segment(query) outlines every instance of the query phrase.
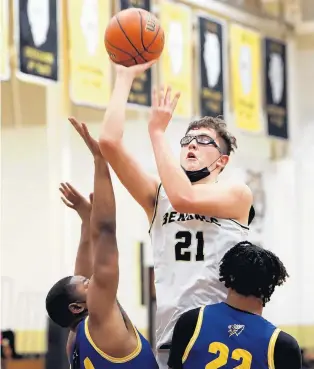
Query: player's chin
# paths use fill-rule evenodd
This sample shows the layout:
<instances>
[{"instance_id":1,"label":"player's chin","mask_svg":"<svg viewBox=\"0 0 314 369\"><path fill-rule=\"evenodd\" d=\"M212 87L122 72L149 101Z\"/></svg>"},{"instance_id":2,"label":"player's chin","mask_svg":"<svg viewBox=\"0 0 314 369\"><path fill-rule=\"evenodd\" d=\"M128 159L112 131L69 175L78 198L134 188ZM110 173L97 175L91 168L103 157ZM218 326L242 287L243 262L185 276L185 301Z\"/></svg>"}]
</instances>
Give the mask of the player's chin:
<instances>
[{"instance_id":1,"label":"player's chin","mask_svg":"<svg viewBox=\"0 0 314 369\"><path fill-rule=\"evenodd\" d=\"M196 171L202 169L201 166L200 162L198 160L194 160L189 159L185 160L184 161L182 164L183 168L188 171Z\"/></svg>"}]
</instances>

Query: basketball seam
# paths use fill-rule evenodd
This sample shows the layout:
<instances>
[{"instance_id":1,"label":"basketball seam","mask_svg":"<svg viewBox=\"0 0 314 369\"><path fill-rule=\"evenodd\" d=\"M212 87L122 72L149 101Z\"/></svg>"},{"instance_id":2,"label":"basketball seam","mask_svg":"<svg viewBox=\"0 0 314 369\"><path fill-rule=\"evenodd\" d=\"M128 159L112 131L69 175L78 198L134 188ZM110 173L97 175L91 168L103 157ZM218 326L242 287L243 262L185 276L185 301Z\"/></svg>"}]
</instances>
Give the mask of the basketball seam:
<instances>
[{"instance_id":1,"label":"basketball seam","mask_svg":"<svg viewBox=\"0 0 314 369\"><path fill-rule=\"evenodd\" d=\"M144 43L143 46L146 52L150 53L152 54L157 53L159 52L152 52L147 49L155 42L155 41L158 35L160 30L160 26L159 25L158 30L155 35L153 39L150 44L146 47L145 47Z\"/></svg>"},{"instance_id":2,"label":"basketball seam","mask_svg":"<svg viewBox=\"0 0 314 369\"><path fill-rule=\"evenodd\" d=\"M116 14L116 19L119 26L121 30L125 37L133 48L134 48L138 55L138 56L142 57L142 59L146 62L147 62L145 58L142 56L141 55L141 54L131 41L125 32L121 24L120 23L118 16ZM138 64L136 60L135 59L136 63L137 64Z\"/></svg>"},{"instance_id":3,"label":"basketball seam","mask_svg":"<svg viewBox=\"0 0 314 369\"><path fill-rule=\"evenodd\" d=\"M143 28L142 19L143 21L142 15L140 11L138 11L138 13L140 17L140 31L142 47L143 47L144 51L146 51L146 50L143 40Z\"/></svg>"},{"instance_id":4,"label":"basketball seam","mask_svg":"<svg viewBox=\"0 0 314 369\"><path fill-rule=\"evenodd\" d=\"M136 59L135 58L137 57L131 56L133 55L125 51L124 50L117 47L112 44L107 40L106 39L106 44L107 42L110 46L111 47L121 52L122 52L127 55L130 56L130 59L128 59L122 62L128 61L133 59L136 63Z\"/></svg>"}]
</instances>

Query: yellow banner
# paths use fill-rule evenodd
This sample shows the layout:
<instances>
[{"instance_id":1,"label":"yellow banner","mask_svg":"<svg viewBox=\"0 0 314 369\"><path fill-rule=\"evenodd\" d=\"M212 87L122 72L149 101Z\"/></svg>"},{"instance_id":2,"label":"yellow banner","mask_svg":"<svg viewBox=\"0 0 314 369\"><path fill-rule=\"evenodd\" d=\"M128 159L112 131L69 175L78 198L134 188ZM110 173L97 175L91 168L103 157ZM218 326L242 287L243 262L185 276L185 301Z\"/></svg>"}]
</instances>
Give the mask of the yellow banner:
<instances>
[{"instance_id":1,"label":"yellow banner","mask_svg":"<svg viewBox=\"0 0 314 369\"><path fill-rule=\"evenodd\" d=\"M0 79L3 80L8 80L10 77L9 53L9 32L8 34L9 26L9 7L8 0L0 0L0 14L1 18L0 22L0 37L1 35L0 42Z\"/></svg>"},{"instance_id":2,"label":"yellow banner","mask_svg":"<svg viewBox=\"0 0 314 369\"><path fill-rule=\"evenodd\" d=\"M181 91L181 96L174 115L186 118L190 118L193 114L193 97L192 93L193 87L192 81L193 65L192 42L192 13L190 8L180 4L163 1L160 4L160 21L165 33L165 45L160 64L161 80L162 84L172 87L173 91Z\"/></svg>"},{"instance_id":3,"label":"yellow banner","mask_svg":"<svg viewBox=\"0 0 314 369\"><path fill-rule=\"evenodd\" d=\"M262 128L262 123L260 114L261 110L261 41L260 34L250 30L234 24L230 26L230 39L231 49L230 53L231 71L231 80L232 100L235 118L235 123L238 128L251 132L260 132Z\"/></svg>"},{"instance_id":4,"label":"yellow banner","mask_svg":"<svg viewBox=\"0 0 314 369\"><path fill-rule=\"evenodd\" d=\"M96 107L105 107L109 100L111 89L111 68L108 55L107 55L104 44L104 33L111 16L111 10L110 1L98 0L68 0L68 26L70 69L69 73L70 83L70 98L75 104Z\"/></svg>"}]
</instances>

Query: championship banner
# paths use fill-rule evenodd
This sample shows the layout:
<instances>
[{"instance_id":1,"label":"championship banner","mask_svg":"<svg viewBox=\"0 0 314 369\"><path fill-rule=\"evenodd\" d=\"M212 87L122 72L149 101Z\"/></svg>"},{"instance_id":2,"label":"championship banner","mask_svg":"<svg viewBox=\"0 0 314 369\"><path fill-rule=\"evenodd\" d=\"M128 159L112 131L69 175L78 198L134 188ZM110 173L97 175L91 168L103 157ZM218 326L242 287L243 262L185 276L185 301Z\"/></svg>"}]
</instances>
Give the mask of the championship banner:
<instances>
[{"instance_id":1,"label":"championship banner","mask_svg":"<svg viewBox=\"0 0 314 369\"><path fill-rule=\"evenodd\" d=\"M223 27L221 23L209 18L198 17L199 43L200 78L200 116L213 116L215 117L224 114L224 74L223 70L224 46L224 42Z\"/></svg>"},{"instance_id":2,"label":"championship banner","mask_svg":"<svg viewBox=\"0 0 314 369\"><path fill-rule=\"evenodd\" d=\"M0 5L1 7L0 11L1 17L0 32L1 36L0 43L0 50L1 54L0 58L0 79L3 81L10 79L10 74L9 51L9 32L8 34L9 26L9 5L8 0L0 0Z\"/></svg>"},{"instance_id":3,"label":"championship banner","mask_svg":"<svg viewBox=\"0 0 314 369\"><path fill-rule=\"evenodd\" d=\"M70 60L69 70L70 80L70 99L74 104L99 108L104 108L108 103L111 91L111 65L104 44L104 31L111 17L111 10L110 1L96 0L68 0L68 15L69 58Z\"/></svg>"},{"instance_id":4,"label":"championship banner","mask_svg":"<svg viewBox=\"0 0 314 369\"><path fill-rule=\"evenodd\" d=\"M257 133L262 130L262 123L260 115L261 109L261 84L260 80L261 70L261 44L260 35L253 31L234 24L230 25L230 51L231 73L231 80L232 100L235 117L235 123L237 127L246 131Z\"/></svg>"},{"instance_id":5,"label":"championship banner","mask_svg":"<svg viewBox=\"0 0 314 369\"><path fill-rule=\"evenodd\" d=\"M38 81L57 81L58 79L58 26L58 17L57 0L17 0L18 12L18 22L17 27L19 47L19 70L16 74L22 79Z\"/></svg>"},{"instance_id":6,"label":"championship banner","mask_svg":"<svg viewBox=\"0 0 314 369\"><path fill-rule=\"evenodd\" d=\"M287 75L286 52L286 45L279 41L271 39L265 39L265 82L266 102L268 133L271 136L287 139L288 137L288 120L287 97Z\"/></svg>"},{"instance_id":7,"label":"championship banner","mask_svg":"<svg viewBox=\"0 0 314 369\"><path fill-rule=\"evenodd\" d=\"M144 73L137 77L135 79L132 85L130 93L128 100L128 103L133 104L139 105L145 107L151 107L151 100L152 78L152 72L151 68L145 71ZM120 11L132 7L141 8L151 12L151 0L120 0Z\"/></svg>"},{"instance_id":8,"label":"championship banner","mask_svg":"<svg viewBox=\"0 0 314 369\"><path fill-rule=\"evenodd\" d=\"M161 81L163 85L172 87L173 92L181 91L181 96L174 114L184 118L190 118L193 114L193 91L195 87L192 82L193 76L192 31L192 12L189 7L172 2L162 1L160 4L160 21L165 33L165 46L161 56L160 67Z\"/></svg>"}]
</instances>

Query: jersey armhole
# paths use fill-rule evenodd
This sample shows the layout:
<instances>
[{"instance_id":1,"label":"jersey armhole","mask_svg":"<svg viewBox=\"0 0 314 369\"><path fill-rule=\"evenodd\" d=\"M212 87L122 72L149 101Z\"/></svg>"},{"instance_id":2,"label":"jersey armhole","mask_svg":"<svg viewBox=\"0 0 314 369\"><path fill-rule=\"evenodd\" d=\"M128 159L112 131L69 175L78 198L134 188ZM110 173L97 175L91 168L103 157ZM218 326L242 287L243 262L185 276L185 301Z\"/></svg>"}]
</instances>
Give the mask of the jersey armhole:
<instances>
[{"instance_id":1,"label":"jersey armhole","mask_svg":"<svg viewBox=\"0 0 314 369\"><path fill-rule=\"evenodd\" d=\"M162 184L161 182L158 186L156 193L155 199L154 210L150 225L148 233L150 234L151 232L151 230L155 220L157 212L158 204L159 197L160 191Z\"/></svg>"},{"instance_id":2,"label":"jersey armhole","mask_svg":"<svg viewBox=\"0 0 314 369\"><path fill-rule=\"evenodd\" d=\"M276 328L271 337L269 342L268 351L268 368L271 369L275 369L274 358L274 354L275 346L278 336L282 329Z\"/></svg>"},{"instance_id":3,"label":"jersey armhole","mask_svg":"<svg viewBox=\"0 0 314 369\"><path fill-rule=\"evenodd\" d=\"M203 320L203 315L205 306L201 307L199 312L197 321L195 329L193 334L184 352L184 354L182 358L182 363L184 363L187 359L189 354L199 335L201 328Z\"/></svg>"}]
</instances>

